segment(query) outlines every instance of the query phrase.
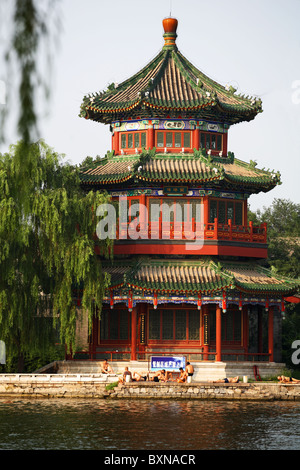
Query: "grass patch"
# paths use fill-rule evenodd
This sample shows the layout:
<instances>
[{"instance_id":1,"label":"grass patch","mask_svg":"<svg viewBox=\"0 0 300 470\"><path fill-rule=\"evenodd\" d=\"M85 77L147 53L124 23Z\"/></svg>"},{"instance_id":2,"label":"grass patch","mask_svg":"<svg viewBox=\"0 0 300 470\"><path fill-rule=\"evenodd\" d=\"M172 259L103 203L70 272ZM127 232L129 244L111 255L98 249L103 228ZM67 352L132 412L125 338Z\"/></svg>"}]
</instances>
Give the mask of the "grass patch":
<instances>
[{"instance_id":1,"label":"grass patch","mask_svg":"<svg viewBox=\"0 0 300 470\"><path fill-rule=\"evenodd\" d=\"M118 382L113 382L106 385L106 391L113 390L117 385L118 387Z\"/></svg>"}]
</instances>

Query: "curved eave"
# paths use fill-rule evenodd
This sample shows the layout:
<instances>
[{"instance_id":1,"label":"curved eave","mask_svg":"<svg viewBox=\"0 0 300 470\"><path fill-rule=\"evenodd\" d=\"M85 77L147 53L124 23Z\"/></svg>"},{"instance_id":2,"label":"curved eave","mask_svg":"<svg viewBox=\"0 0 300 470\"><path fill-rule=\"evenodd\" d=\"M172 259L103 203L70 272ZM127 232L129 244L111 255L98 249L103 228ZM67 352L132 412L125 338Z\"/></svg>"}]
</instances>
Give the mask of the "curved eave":
<instances>
[{"instance_id":1,"label":"curved eave","mask_svg":"<svg viewBox=\"0 0 300 470\"><path fill-rule=\"evenodd\" d=\"M176 286L169 284L162 288L160 285L156 284L149 285L148 283L127 283L128 287L136 289L143 291L149 291L158 293L163 294L180 294L193 295L197 296L199 294L212 294L218 292L228 289L232 290L232 283L229 284L220 282L216 285L205 285L183 286Z\"/></svg>"},{"instance_id":2,"label":"curved eave","mask_svg":"<svg viewBox=\"0 0 300 470\"><path fill-rule=\"evenodd\" d=\"M80 116L88 120L92 120L97 122L110 123L120 115L129 114L133 111L142 111L146 109L152 110L157 113L166 112L191 113L199 118L202 116L207 119L213 119L214 114L217 114L218 120L225 121L232 125L245 121L252 121L258 113L247 109L243 110L232 109L232 107L225 107L218 102L210 100L206 102L201 101L197 102L193 102L186 104L178 102L166 102L151 100L143 100L137 99L136 101L117 104L112 103L109 107L106 103L104 107L98 106L86 106L83 112L81 112Z\"/></svg>"},{"instance_id":3,"label":"curved eave","mask_svg":"<svg viewBox=\"0 0 300 470\"><path fill-rule=\"evenodd\" d=\"M108 175L104 177L99 177L98 175L88 176L89 175L80 176L81 184L97 185L101 184L102 185L106 185L122 183L126 182L132 178L134 176L131 174L127 175Z\"/></svg>"},{"instance_id":4,"label":"curved eave","mask_svg":"<svg viewBox=\"0 0 300 470\"><path fill-rule=\"evenodd\" d=\"M214 176L205 178L192 178L187 176L185 177L180 177L160 176L154 177L156 176L142 175L136 175L136 178L142 181L153 182L161 182L165 183L166 182L171 183L169 182L176 183L195 183L199 184L202 183L206 183L218 180L220 179L220 176Z\"/></svg>"},{"instance_id":5,"label":"curved eave","mask_svg":"<svg viewBox=\"0 0 300 470\"><path fill-rule=\"evenodd\" d=\"M267 192L274 188L278 183L273 181L271 178L263 177L258 176L257 178L253 177L248 177L232 175L225 174L223 179L227 183L234 187L242 185L245 190L248 189L252 191L256 189L259 191Z\"/></svg>"},{"instance_id":6,"label":"curved eave","mask_svg":"<svg viewBox=\"0 0 300 470\"><path fill-rule=\"evenodd\" d=\"M291 284L293 285L282 284L278 285L266 284L267 285L242 283L235 280L235 284L238 290L245 293L261 294L266 295L278 296L278 295L282 296L289 295L296 293L299 288L299 285Z\"/></svg>"}]
</instances>

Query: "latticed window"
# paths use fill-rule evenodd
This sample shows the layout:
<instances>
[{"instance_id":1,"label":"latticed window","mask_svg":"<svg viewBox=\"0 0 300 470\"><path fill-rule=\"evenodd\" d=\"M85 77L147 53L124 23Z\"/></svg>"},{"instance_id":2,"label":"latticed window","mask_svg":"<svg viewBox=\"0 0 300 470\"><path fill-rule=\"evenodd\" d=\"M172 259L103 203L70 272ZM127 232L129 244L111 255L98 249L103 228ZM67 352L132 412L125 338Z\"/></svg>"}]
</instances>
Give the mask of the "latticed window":
<instances>
[{"instance_id":1,"label":"latticed window","mask_svg":"<svg viewBox=\"0 0 300 470\"><path fill-rule=\"evenodd\" d=\"M243 215L243 206L241 202L236 202L235 205L235 225L242 225Z\"/></svg>"},{"instance_id":2,"label":"latticed window","mask_svg":"<svg viewBox=\"0 0 300 470\"><path fill-rule=\"evenodd\" d=\"M221 326L221 338L224 343L229 342L235 342L240 343L241 339L241 311L235 306L227 309L226 313L222 313ZM210 341L216 341L216 315L215 306L211 306L210 311L209 325L210 329Z\"/></svg>"},{"instance_id":3,"label":"latticed window","mask_svg":"<svg viewBox=\"0 0 300 470\"><path fill-rule=\"evenodd\" d=\"M173 309L154 310L154 309L149 310L149 340L158 341L198 341L200 337L199 331L200 329L200 314L198 310L188 309Z\"/></svg>"},{"instance_id":4,"label":"latticed window","mask_svg":"<svg viewBox=\"0 0 300 470\"><path fill-rule=\"evenodd\" d=\"M149 338L153 339L154 340L159 340L160 338L160 311L158 310L150 310L149 313Z\"/></svg>"},{"instance_id":5,"label":"latticed window","mask_svg":"<svg viewBox=\"0 0 300 470\"><path fill-rule=\"evenodd\" d=\"M121 134L121 148L124 149L127 147L127 143L126 134Z\"/></svg>"},{"instance_id":6,"label":"latticed window","mask_svg":"<svg viewBox=\"0 0 300 470\"><path fill-rule=\"evenodd\" d=\"M108 309L103 309L101 314L100 331L100 341L114 341L123 340L125 341L130 339L130 312L126 309L117 309L106 310Z\"/></svg>"},{"instance_id":7,"label":"latticed window","mask_svg":"<svg viewBox=\"0 0 300 470\"><path fill-rule=\"evenodd\" d=\"M176 310L175 313L175 339L178 340L185 340L187 331L186 330L186 311L180 310Z\"/></svg>"},{"instance_id":8,"label":"latticed window","mask_svg":"<svg viewBox=\"0 0 300 470\"><path fill-rule=\"evenodd\" d=\"M149 201L149 213L150 221L155 222L159 221L160 212L162 215L162 222L174 222L172 221L181 222L192 222L193 218L196 222L200 222L202 219L202 199L191 199L183 198L177 199L176 198L164 198L151 198Z\"/></svg>"},{"instance_id":9,"label":"latticed window","mask_svg":"<svg viewBox=\"0 0 300 470\"><path fill-rule=\"evenodd\" d=\"M129 148L133 148L133 135L134 134L130 133L128 135L128 140L127 147Z\"/></svg>"},{"instance_id":10,"label":"latticed window","mask_svg":"<svg viewBox=\"0 0 300 470\"><path fill-rule=\"evenodd\" d=\"M163 310L162 313L162 339L165 340L172 340L173 338L174 333L173 329L174 327L173 323L174 319L174 314L172 310Z\"/></svg>"},{"instance_id":11,"label":"latticed window","mask_svg":"<svg viewBox=\"0 0 300 470\"><path fill-rule=\"evenodd\" d=\"M121 133L121 149L132 149L134 148L141 149L146 147L146 132L123 132L125 133Z\"/></svg>"},{"instance_id":12,"label":"latticed window","mask_svg":"<svg viewBox=\"0 0 300 470\"><path fill-rule=\"evenodd\" d=\"M218 206L217 201L213 200L211 200L210 203L209 221L212 222L214 222L214 219L217 218L218 214Z\"/></svg>"},{"instance_id":13,"label":"latticed window","mask_svg":"<svg viewBox=\"0 0 300 470\"><path fill-rule=\"evenodd\" d=\"M224 201L219 201L218 206L219 204L218 211L218 219L219 223L226 223L226 204Z\"/></svg>"},{"instance_id":14,"label":"latticed window","mask_svg":"<svg viewBox=\"0 0 300 470\"><path fill-rule=\"evenodd\" d=\"M191 132L175 131L156 131L156 146L159 148L186 148L191 149Z\"/></svg>"},{"instance_id":15,"label":"latticed window","mask_svg":"<svg viewBox=\"0 0 300 470\"><path fill-rule=\"evenodd\" d=\"M229 219L231 220L233 225L243 225L243 202L241 201L215 200L210 200L209 215L209 222L214 222L214 219L217 218L219 223L227 224Z\"/></svg>"},{"instance_id":16,"label":"latticed window","mask_svg":"<svg viewBox=\"0 0 300 470\"><path fill-rule=\"evenodd\" d=\"M197 310L189 310L188 313L188 326L189 340L199 340L200 336L199 334L200 326L200 318L199 311Z\"/></svg>"},{"instance_id":17,"label":"latticed window","mask_svg":"<svg viewBox=\"0 0 300 470\"><path fill-rule=\"evenodd\" d=\"M222 134L210 133L201 132L200 137L200 144L201 148L208 150L214 150L221 151L222 149Z\"/></svg>"}]
</instances>

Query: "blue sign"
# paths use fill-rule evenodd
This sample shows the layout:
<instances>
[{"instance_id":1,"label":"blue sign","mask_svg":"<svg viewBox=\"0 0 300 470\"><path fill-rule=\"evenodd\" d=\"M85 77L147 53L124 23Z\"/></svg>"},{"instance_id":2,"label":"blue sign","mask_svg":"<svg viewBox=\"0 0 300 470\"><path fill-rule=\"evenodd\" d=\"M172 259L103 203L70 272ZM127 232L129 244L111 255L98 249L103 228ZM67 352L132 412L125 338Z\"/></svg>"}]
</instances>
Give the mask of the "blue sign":
<instances>
[{"instance_id":1,"label":"blue sign","mask_svg":"<svg viewBox=\"0 0 300 470\"><path fill-rule=\"evenodd\" d=\"M182 356L171 357L169 356L161 356L163 357L152 356L151 359L151 371L156 371L164 369L167 371L179 371L180 366L184 369L185 369L186 363L186 357Z\"/></svg>"}]
</instances>

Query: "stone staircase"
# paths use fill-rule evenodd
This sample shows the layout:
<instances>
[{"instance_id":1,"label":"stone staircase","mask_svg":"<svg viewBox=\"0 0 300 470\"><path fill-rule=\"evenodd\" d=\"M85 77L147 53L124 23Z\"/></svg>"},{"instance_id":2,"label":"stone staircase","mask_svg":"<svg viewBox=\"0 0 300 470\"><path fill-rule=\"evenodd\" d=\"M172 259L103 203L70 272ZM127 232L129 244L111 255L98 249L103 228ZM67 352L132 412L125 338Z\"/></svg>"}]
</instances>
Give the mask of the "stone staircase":
<instances>
[{"instance_id":1,"label":"stone staircase","mask_svg":"<svg viewBox=\"0 0 300 470\"><path fill-rule=\"evenodd\" d=\"M254 372L254 363L250 362L197 362L193 363L195 373L192 380L198 382L203 382L221 379L227 377L232 377L239 376L241 380L244 377L255 379ZM60 361L54 362L36 371L36 373L76 374L90 374L96 376L101 374L101 367L102 361L81 361ZM116 380L123 373L126 365L132 373L135 371L144 376L150 369L150 365L148 361L114 361L110 363L114 373L109 380ZM281 363L269 363L255 363L258 367L259 373L262 378L280 375L285 368L285 364Z\"/></svg>"}]
</instances>

